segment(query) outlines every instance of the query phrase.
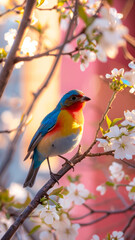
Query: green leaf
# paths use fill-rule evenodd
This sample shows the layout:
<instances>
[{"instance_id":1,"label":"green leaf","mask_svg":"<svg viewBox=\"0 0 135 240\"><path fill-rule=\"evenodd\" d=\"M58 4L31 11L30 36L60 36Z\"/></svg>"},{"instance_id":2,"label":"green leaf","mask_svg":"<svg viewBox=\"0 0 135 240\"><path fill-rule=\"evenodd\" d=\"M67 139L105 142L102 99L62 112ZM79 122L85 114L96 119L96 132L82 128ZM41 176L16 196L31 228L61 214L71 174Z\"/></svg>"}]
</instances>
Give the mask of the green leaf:
<instances>
[{"instance_id":1,"label":"green leaf","mask_svg":"<svg viewBox=\"0 0 135 240\"><path fill-rule=\"evenodd\" d=\"M115 184L111 182L107 181L105 184L108 186L113 187L115 186Z\"/></svg>"},{"instance_id":2,"label":"green leaf","mask_svg":"<svg viewBox=\"0 0 135 240\"><path fill-rule=\"evenodd\" d=\"M109 129L111 126L112 122L106 114L106 121Z\"/></svg>"},{"instance_id":3,"label":"green leaf","mask_svg":"<svg viewBox=\"0 0 135 240\"><path fill-rule=\"evenodd\" d=\"M109 232L107 235L107 240L111 240L111 237Z\"/></svg>"},{"instance_id":4,"label":"green leaf","mask_svg":"<svg viewBox=\"0 0 135 240\"><path fill-rule=\"evenodd\" d=\"M36 226L32 228L32 230L27 234L30 235L31 235L37 231L41 226L42 225L36 225Z\"/></svg>"},{"instance_id":5,"label":"green leaf","mask_svg":"<svg viewBox=\"0 0 135 240\"><path fill-rule=\"evenodd\" d=\"M24 208L28 206L27 205L31 202L31 198L28 196L30 195L28 195L24 203L16 202L11 204L10 206L14 207L18 209Z\"/></svg>"},{"instance_id":6,"label":"green leaf","mask_svg":"<svg viewBox=\"0 0 135 240\"><path fill-rule=\"evenodd\" d=\"M64 195L66 195L70 192L65 188L64 188L62 194Z\"/></svg>"},{"instance_id":7,"label":"green leaf","mask_svg":"<svg viewBox=\"0 0 135 240\"><path fill-rule=\"evenodd\" d=\"M14 196L10 196L9 191L8 189L4 189L4 190L0 192L0 201L4 203L8 203L13 201L14 200Z\"/></svg>"},{"instance_id":8,"label":"green leaf","mask_svg":"<svg viewBox=\"0 0 135 240\"><path fill-rule=\"evenodd\" d=\"M4 48L0 48L0 59L5 58L6 58L7 54L7 53Z\"/></svg>"},{"instance_id":9,"label":"green leaf","mask_svg":"<svg viewBox=\"0 0 135 240\"><path fill-rule=\"evenodd\" d=\"M77 62L80 56L80 54L78 53L73 55L72 56L72 57L75 63L76 62Z\"/></svg>"},{"instance_id":10,"label":"green leaf","mask_svg":"<svg viewBox=\"0 0 135 240\"><path fill-rule=\"evenodd\" d=\"M131 192L135 192L135 187L134 185L130 191Z\"/></svg>"},{"instance_id":11,"label":"green leaf","mask_svg":"<svg viewBox=\"0 0 135 240\"><path fill-rule=\"evenodd\" d=\"M79 181L81 176L79 175L74 176L76 177L71 177L69 174L67 177L70 182L75 183L73 182L78 182Z\"/></svg>"},{"instance_id":12,"label":"green leaf","mask_svg":"<svg viewBox=\"0 0 135 240\"><path fill-rule=\"evenodd\" d=\"M135 127L133 126L128 126L128 131L132 131Z\"/></svg>"},{"instance_id":13,"label":"green leaf","mask_svg":"<svg viewBox=\"0 0 135 240\"><path fill-rule=\"evenodd\" d=\"M96 199L96 196L91 193L90 193L86 199L85 197L85 200L90 199L94 199L92 200Z\"/></svg>"},{"instance_id":14,"label":"green leaf","mask_svg":"<svg viewBox=\"0 0 135 240\"><path fill-rule=\"evenodd\" d=\"M63 6L66 1L67 3L67 0L58 0L58 6Z\"/></svg>"},{"instance_id":15,"label":"green leaf","mask_svg":"<svg viewBox=\"0 0 135 240\"><path fill-rule=\"evenodd\" d=\"M122 120L124 118L115 118L112 122L110 126L112 127L113 126L118 122Z\"/></svg>"},{"instance_id":16,"label":"green leaf","mask_svg":"<svg viewBox=\"0 0 135 240\"><path fill-rule=\"evenodd\" d=\"M42 203L47 200L45 196L40 199L40 203Z\"/></svg>"},{"instance_id":17,"label":"green leaf","mask_svg":"<svg viewBox=\"0 0 135 240\"><path fill-rule=\"evenodd\" d=\"M102 134L103 135L107 132L101 127L100 126L100 130Z\"/></svg>"},{"instance_id":18,"label":"green leaf","mask_svg":"<svg viewBox=\"0 0 135 240\"><path fill-rule=\"evenodd\" d=\"M83 20L86 25L87 26L91 25L95 18L93 17L89 17L86 13L83 6L79 5L78 9L79 17Z\"/></svg>"},{"instance_id":19,"label":"green leaf","mask_svg":"<svg viewBox=\"0 0 135 240\"><path fill-rule=\"evenodd\" d=\"M56 210L59 211L60 211L62 207L61 206L59 203L56 205Z\"/></svg>"},{"instance_id":20,"label":"green leaf","mask_svg":"<svg viewBox=\"0 0 135 240\"><path fill-rule=\"evenodd\" d=\"M49 194L49 196L54 195L58 196L62 191L63 189L63 185L62 187L55 189Z\"/></svg>"},{"instance_id":21,"label":"green leaf","mask_svg":"<svg viewBox=\"0 0 135 240\"><path fill-rule=\"evenodd\" d=\"M37 7L41 6L44 2L46 0L39 0L41 1L37 0L37 2L36 7Z\"/></svg>"},{"instance_id":22,"label":"green leaf","mask_svg":"<svg viewBox=\"0 0 135 240\"><path fill-rule=\"evenodd\" d=\"M63 198L63 195L62 194L58 194L59 199L60 198Z\"/></svg>"},{"instance_id":23,"label":"green leaf","mask_svg":"<svg viewBox=\"0 0 135 240\"><path fill-rule=\"evenodd\" d=\"M113 0L106 0L109 5L113 5Z\"/></svg>"},{"instance_id":24,"label":"green leaf","mask_svg":"<svg viewBox=\"0 0 135 240\"><path fill-rule=\"evenodd\" d=\"M10 219L10 213L6 213L6 218L9 219Z\"/></svg>"}]
</instances>

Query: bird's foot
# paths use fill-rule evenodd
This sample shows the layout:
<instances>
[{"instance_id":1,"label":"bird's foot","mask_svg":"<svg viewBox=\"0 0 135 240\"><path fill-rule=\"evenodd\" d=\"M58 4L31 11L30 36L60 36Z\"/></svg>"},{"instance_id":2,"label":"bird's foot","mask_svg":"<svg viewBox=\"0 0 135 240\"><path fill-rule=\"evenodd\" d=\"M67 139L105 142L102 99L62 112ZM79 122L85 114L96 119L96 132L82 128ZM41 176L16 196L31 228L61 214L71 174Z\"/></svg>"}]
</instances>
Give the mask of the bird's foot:
<instances>
[{"instance_id":1,"label":"bird's foot","mask_svg":"<svg viewBox=\"0 0 135 240\"><path fill-rule=\"evenodd\" d=\"M74 172L74 164L66 158L60 155L57 155L60 157L65 160L66 163L67 163L72 167L72 168ZM65 165L65 163L63 164L62 165L63 167Z\"/></svg>"},{"instance_id":2,"label":"bird's foot","mask_svg":"<svg viewBox=\"0 0 135 240\"><path fill-rule=\"evenodd\" d=\"M59 180L58 182L57 177L62 176L60 174L56 174L52 172L50 172L50 175L52 179L53 180L57 182L59 185Z\"/></svg>"},{"instance_id":3,"label":"bird's foot","mask_svg":"<svg viewBox=\"0 0 135 240\"><path fill-rule=\"evenodd\" d=\"M73 170L74 172L74 164L70 161L67 159L64 161L69 164ZM62 164L62 166L66 165L64 164L66 163Z\"/></svg>"}]
</instances>

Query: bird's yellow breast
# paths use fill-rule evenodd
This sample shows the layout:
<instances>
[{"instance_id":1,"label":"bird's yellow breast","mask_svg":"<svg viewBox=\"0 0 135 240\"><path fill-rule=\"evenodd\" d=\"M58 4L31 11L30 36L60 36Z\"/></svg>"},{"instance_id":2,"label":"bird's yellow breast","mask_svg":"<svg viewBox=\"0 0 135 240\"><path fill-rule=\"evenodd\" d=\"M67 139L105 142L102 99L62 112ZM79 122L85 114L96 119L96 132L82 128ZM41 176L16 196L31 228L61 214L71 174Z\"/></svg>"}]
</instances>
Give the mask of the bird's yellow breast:
<instances>
[{"instance_id":1,"label":"bird's yellow breast","mask_svg":"<svg viewBox=\"0 0 135 240\"><path fill-rule=\"evenodd\" d=\"M58 121L57 121L60 126L60 129L62 136L67 136L74 133L75 135L78 131L82 132L83 128L84 121L83 112L81 111L74 113L72 113L66 110L62 110L59 115L58 117Z\"/></svg>"}]
</instances>

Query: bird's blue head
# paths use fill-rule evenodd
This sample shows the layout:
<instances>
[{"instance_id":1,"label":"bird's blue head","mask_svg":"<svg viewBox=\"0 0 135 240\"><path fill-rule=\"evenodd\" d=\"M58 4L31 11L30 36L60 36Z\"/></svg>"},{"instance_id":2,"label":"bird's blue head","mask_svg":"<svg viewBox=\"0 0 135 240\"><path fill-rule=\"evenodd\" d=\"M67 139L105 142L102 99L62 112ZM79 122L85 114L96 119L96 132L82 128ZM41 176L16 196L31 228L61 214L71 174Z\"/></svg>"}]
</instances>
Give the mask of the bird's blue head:
<instances>
[{"instance_id":1,"label":"bird's blue head","mask_svg":"<svg viewBox=\"0 0 135 240\"><path fill-rule=\"evenodd\" d=\"M85 102L90 100L90 98L85 96L83 92L79 90L71 90L62 97L57 106L58 107L62 109L65 108L70 108L74 109L77 108L81 108L86 104L84 104Z\"/></svg>"}]
</instances>

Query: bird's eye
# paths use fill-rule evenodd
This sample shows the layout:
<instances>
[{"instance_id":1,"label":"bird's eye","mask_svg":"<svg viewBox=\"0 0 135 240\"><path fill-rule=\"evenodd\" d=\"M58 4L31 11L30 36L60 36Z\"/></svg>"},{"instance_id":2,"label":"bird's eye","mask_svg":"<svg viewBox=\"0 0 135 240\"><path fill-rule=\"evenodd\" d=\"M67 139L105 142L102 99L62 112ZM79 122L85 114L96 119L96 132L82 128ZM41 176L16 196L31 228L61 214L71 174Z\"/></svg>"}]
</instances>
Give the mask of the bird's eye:
<instances>
[{"instance_id":1,"label":"bird's eye","mask_svg":"<svg viewBox=\"0 0 135 240\"><path fill-rule=\"evenodd\" d=\"M74 101L77 99L76 95L75 97L74 95L71 99Z\"/></svg>"}]
</instances>

